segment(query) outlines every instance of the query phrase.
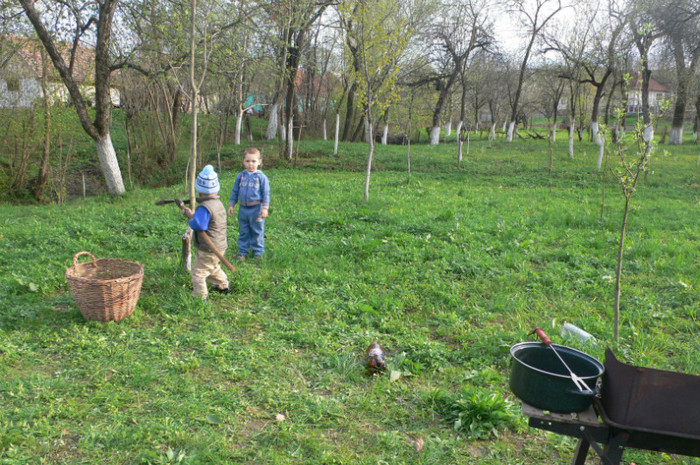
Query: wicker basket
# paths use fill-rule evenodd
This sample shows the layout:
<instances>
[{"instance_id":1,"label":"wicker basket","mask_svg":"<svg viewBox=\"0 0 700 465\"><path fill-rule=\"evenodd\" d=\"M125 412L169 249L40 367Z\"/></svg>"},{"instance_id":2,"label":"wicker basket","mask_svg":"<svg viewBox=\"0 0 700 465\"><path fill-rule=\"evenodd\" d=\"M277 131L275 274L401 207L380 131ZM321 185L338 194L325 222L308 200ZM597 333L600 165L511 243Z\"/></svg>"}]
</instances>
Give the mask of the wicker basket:
<instances>
[{"instance_id":1,"label":"wicker basket","mask_svg":"<svg viewBox=\"0 0 700 465\"><path fill-rule=\"evenodd\" d=\"M140 294L144 270L142 265L135 262L120 259L108 258L97 259L89 252L83 251L74 255L73 266L66 270L66 276L74 299L83 316L87 320L106 321L119 321L132 314ZM82 255L87 255L92 258L92 262L78 263L78 258Z\"/></svg>"}]
</instances>

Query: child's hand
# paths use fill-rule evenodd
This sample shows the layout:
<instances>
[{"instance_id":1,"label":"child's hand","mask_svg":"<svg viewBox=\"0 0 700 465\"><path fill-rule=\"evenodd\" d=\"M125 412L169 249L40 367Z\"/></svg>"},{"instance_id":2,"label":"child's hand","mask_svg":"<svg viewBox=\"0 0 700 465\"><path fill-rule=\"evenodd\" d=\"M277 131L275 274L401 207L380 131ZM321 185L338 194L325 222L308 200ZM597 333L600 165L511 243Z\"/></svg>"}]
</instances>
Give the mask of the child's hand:
<instances>
[{"instance_id":1,"label":"child's hand","mask_svg":"<svg viewBox=\"0 0 700 465\"><path fill-rule=\"evenodd\" d=\"M228 215L231 216L233 215L234 210L233 206L229 206L228 209Z\"/></svg>"},{"instance_id":2,"label":"child's hand","mask_svg":"<svg viewBox=\"0 0 700 465\"><path fill-rule=\"evenodd\" d=\"M260 215L263 219L268 217L268 209L261 209Z\"/></svg>"},{"instance_id":3,"label":"child's hand","mask_svg":"<svg viewBox=\"0 0 700 465\"><path fill-rule=\"evenodd\" d=\"M185 207L181 209L181 213L188 218L192 219L193 215L191 209L187 207Z\"/></svg>"}]
</instances>

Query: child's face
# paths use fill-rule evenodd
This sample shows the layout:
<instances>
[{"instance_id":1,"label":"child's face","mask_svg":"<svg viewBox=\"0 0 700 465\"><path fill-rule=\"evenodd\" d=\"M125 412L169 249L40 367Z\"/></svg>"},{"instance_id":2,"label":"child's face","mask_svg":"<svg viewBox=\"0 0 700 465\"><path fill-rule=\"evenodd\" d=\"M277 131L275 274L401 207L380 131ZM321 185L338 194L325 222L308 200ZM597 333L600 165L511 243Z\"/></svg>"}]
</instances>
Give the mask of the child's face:
<instances>
[{"instance_id":1,"label":"child's face","mask_svg":"<svg viewBox=\"0 0 700 465\"><path fill-rule=\"evenodd\" d=\"M259 156L255 154L246 154L243 161L245 169L249 172L256 172L261 162L261 161Z\"/></svg>"}]
</instances>

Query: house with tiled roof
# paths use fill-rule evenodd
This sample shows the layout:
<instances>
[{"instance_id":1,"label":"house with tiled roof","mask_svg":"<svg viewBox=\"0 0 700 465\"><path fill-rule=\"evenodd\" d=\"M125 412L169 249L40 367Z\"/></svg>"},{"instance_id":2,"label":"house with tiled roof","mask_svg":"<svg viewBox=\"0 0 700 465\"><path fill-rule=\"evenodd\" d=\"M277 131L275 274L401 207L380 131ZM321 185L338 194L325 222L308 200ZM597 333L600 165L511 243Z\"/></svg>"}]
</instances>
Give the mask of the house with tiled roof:
<instances>
[{"instance_id":1,"label":"house with tiled roof","mask_svg":"<svg viewBox=\"0 0 700 465\"><path fill-rule=\"evenodd\" d=\"M41 66L34 62L30 61L33 53L27 54L26 50L29 45L13 38L4 38L0 42L0 108L17 107L26 108L32 106L37 97L41 95L40 75L36 71L41 70Z\"/></svg>"},{"instance_id":2,"label":"house with tiled roof","mask_svg":"<svg viewBox=\"0 0 700 465\"><path fill-rule=\"evenodd\" d=\"M667 100L671 100L673 96L672 90L654 78L650 78L649 83L649 107L652 112L658 112L663 102ZM642 108L642 81L639 76L631 82L628 92L627 109L627 114L641 114Z\"/></svg>"},{"instance_id":3,"label":"house with tiled roof","mask_svg":"<svg viewBox=\"0 0 700 465\"><path fill-rule=\"evenodd\" d=\"M42 82L45 78L46 91L52 103L61 102L70 103L70 96L42 45L38 40L24 37L12 36L0 39L0 108L30 108L43 97ZM84 90L83 94L88 100L94 93L94 48L81 46L76 51L72 64L73 74L76 81ZM68 44L59 44L64 60L69 67L71 62L70 49ZM111 94L113 104L119 105L119 93L116 89L112 89Z\"/></svg>"}]
</instances>

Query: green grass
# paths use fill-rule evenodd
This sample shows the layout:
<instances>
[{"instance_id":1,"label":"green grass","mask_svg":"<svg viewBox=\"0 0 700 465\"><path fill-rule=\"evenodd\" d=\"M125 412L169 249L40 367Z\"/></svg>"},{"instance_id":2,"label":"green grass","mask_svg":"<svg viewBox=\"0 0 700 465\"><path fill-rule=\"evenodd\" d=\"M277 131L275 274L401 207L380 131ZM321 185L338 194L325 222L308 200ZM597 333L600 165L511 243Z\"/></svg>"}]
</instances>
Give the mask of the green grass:
<instances>
[{"instance_id":1,"label":"green grass","mask_svg":"<svg viewBox=\"0 0 700 465\"><path fill-rule=\"evenodd\" d=\"M652 160L653 172L634 195L625 253L620 344L612 343L615 260L623 197L608 178L605 213L601 219L601 176L595 169L596 147L584 144L573 161L566 157L566 140L557 141L551 193L549 188L547 144L521 140L511 145L474 140L461 170L456 169L455 146L413 146L410 183L405 170L405 147L378 147L368 204L362 199L366 145L342 143L339 158L328 157L333 142L303 142L297 168L274 160L274 145L266 153L266 172L274 189L263 263L245 262L232 277L232 296L213 295L207 305L192 300L189 276L179 268L180 238L186 223L175 207L156 207L153 201L183 194L182 188L134 189L121 198L99 197L46 206L0 206L0 355L0 464L40 463L131 464L161 463L340 464L500 464L569 462L576 444L572 439L529 429L508 386L509 346L524 340L535 325L545 328L556 342L580 348L601 359L606 345L629 363L700 374L700 343L697 338L700 276L700 170L696 167L697 146L685 146ZM136 260L145 266L143 289L135 313L120 324L85 322L73 303L64 275L76 252ZM388 370L384 375L367 376L365 350L376 339L387 352ZM557 334L565 320L584 328L600 341L596 348L581 347ZM625 462L689 464L699 460L628 450ZM227 196L238 168L232 158L230 169L221 174L222 194ZM237 225L231 221L228 239L235 241Z\"/></svg>"}]
</instances>

